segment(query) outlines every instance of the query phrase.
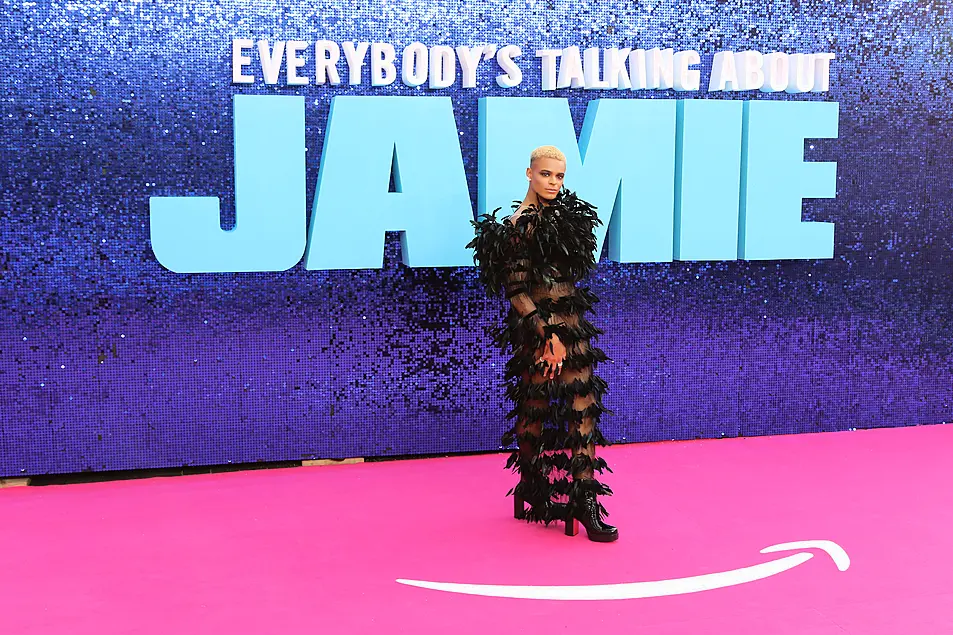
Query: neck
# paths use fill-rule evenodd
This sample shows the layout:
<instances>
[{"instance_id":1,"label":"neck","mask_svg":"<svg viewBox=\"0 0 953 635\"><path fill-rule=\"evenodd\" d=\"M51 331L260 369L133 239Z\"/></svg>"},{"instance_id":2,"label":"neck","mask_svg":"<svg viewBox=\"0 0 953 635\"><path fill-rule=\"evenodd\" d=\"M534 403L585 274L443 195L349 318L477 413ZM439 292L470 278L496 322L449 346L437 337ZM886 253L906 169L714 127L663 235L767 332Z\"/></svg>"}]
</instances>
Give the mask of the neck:
<instances>
[{"instance_id":1,"label":"neck","mask_svg":"<svg viewBox=\"0 0 953 635\"><path fill-rule=\"evenodd\" d=\"M527 192L522 202L521 207L535 206L539 209L542 209L548 201L542 198L530 187Z\"/></svg>"}]
</instances>

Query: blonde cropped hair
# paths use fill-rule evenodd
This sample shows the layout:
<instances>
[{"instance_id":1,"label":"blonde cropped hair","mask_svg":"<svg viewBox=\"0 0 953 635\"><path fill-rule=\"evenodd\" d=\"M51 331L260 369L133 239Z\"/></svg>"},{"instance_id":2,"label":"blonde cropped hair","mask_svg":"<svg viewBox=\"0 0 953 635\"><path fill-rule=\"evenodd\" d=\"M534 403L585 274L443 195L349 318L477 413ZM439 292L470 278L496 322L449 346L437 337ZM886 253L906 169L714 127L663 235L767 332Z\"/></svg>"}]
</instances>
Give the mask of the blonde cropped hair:
<instances>
[{"instance_id":1,"label":"blonde cropped hair","mask_svg":"<svg viewBox=\"0 0 953 635\"><path fill-rule=\"evenodd\" d=\"M551 145L544 145L533 150L530 155L530 167L536 159L547 158L561 161L565 163L566 159L565 155L557 148Z\"/></svg>"}]
</instances>

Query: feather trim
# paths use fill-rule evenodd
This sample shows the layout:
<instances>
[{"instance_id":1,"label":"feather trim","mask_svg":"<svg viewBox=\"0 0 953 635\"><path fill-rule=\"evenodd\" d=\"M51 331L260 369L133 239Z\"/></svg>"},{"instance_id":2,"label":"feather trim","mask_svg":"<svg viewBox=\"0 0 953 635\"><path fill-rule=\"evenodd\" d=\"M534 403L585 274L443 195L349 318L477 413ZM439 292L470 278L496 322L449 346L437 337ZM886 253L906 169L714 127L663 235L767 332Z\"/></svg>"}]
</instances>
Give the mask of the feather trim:
<instances>
[{"instance_id":1,"label":"feather trim","mask_svg":"<svg viewBox=\"0 0 953 635\"><path fill-rule=\"evenodd\" d=\"M513 300L513 306L520 306L520 296L531 295L536 285L571 284L573 292L557 298L545 297L535 302L535 310L524 316L511 307L502 325L489 331L496 345L513 353L505 365L506 395L515 405L506 417L517 420L502 436L502 447L520 446L509 455L505 467L520 474L519 483L506 494L518 494L531 505L526 515L527 521L547 523L566 518L566 514L584 495L612 493L608 487L592 478L570 478L574 475L611 471L602 457L591 458L583 449L608 444L597 426L601 415L610 412L602 405L602 396L607 390L606 382L592 373L586 381L578 379L566 384L557 379L534 383L523 380L524 374L536 372L536 354L550 334L556 333L571 352L564 361L563 370L580 370L610 360L603 350L592 346L590 341L604 332L582 317L599 299L588 288L576 285L596 267L594 228L601 224L593 206L565 189L542 209L531 206L523 211L515 222L497 220L498 209L473 221L475 235L470 244L480 281L489 295ZM590 397L593 403L582 410L571 408L577 397ZM581 434L575 424L587 418L593 423L590 433ZM539 435L516 429L526 423L538 423ZM534 307L524 300L522 306Z\"/></svg>"}]
</instances>

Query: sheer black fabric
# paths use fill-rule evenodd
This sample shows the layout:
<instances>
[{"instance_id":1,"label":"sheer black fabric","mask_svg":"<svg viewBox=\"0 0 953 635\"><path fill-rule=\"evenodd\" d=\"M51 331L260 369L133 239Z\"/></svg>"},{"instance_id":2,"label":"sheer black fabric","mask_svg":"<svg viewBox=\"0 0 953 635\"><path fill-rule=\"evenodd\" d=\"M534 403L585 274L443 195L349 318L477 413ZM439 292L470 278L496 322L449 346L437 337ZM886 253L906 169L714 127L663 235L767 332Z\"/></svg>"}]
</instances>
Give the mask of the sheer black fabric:
<instances>
[{"instance_id":1,"label":"sheer black fabric","mask_svg":"<svg viewBox=\"0 0 953 635\"><path fill-rule=\"evenodd\" d=\"M598 495L611 495L611 490L594 476L609 469L604 459L595 456L595 446L608 445L599 428L600 416L607 411L601 402L608 385L594 373L597 364L609 360L604 352L592 344L601 331L583 317L599 299L579 282L595 268L595 227L600 224L594 207L565 189L554 200L542 207L532 206L499 222L494 211L474 222L476 236L470 243L482 282L492 296L502 292L511 304L502 328L494 330L496 343L512 354L505 368L506 395L515 405L508 415L515 422L502 438L503 446L519 443L505 465L521 476L517 485L506 494L516 494L530 504L526 519L546 523L564 518L588 490ZM561 371L554 380L546 378L536 362L552 333L556 333L568 351ZM598 503L600 516L607 515L604 507Z\"/></svg>"}]
</instances>

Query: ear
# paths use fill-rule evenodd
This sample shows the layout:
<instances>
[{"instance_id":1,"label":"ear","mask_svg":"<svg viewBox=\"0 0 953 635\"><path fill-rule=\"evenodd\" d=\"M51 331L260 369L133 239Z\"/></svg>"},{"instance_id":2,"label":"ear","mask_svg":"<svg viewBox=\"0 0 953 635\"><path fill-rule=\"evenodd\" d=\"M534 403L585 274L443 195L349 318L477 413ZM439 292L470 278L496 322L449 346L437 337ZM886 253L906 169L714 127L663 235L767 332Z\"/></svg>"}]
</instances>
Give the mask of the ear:
<instances>
[{"instance_id":1,"label":"ear","mask_svg":"<svg viewBox=\"0 0 953 635\"><path fill-rule=\"evenodd\" d=\"M531 180L532 176L532 171L531 167L528 167L526 170L526 176L528 180Z\"/></svg>"}]
</instances>

